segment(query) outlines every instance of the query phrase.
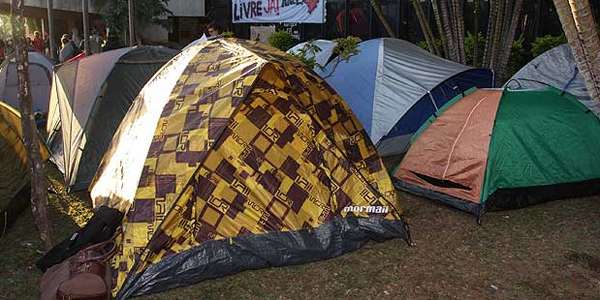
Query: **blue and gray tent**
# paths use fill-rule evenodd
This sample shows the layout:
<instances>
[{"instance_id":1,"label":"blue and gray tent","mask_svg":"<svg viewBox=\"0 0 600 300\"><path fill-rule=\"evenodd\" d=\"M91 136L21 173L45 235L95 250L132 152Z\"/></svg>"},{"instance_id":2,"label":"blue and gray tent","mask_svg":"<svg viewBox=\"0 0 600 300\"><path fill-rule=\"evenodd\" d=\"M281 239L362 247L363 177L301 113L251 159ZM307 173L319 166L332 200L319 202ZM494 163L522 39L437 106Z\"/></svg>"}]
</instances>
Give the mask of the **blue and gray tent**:
<instances>
[{"instance_id":1,"label":"blue and gray tent","mask_svg":"<svg viewBox=\"0 0 600 300\"><path fill-rule=\"evenodd\" d=\"M404 153L407 149L412 136L428 118L447 102L456 96L473 87L493 87L494 79L493 72L487 69L476 69L435 56L413 44L399 39L384 38L365 41L359 44L360 53L352 57L346 62L335 58L319 73L346 101L363 124L372 141L376 144L381 155L386 156Z\"/></svg>"},{"instance_id":2,"label":"blue and gray tent","mask_svg":"<svg viewBox=\"0 0 600 300\"><path fill-rule=\"evenodd\" d=\"M512 89L543 89L552 86L573 95L592 112L600 118L600 102L593 100L587 90L583 76L578 70L576 62L572 54L572 50L568 44L563 44L545 52L534 59L517 72L505 85Z\"/></svg>"}]
</instances>

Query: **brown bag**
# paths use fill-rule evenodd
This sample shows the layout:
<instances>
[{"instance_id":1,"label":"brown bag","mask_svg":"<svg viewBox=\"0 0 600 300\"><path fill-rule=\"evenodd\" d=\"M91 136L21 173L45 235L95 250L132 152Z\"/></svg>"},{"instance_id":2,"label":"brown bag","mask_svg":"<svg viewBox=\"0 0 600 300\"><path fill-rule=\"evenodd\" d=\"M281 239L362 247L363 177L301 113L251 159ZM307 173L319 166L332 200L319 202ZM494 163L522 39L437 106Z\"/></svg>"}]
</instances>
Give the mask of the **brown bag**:
<instances>
[{"instance_id":1,"label":"brown bag","mask_svg":"<svg viewBox=\"0 0 600 300\"><path fill-rule=\"evenodd\" d=\"M40 300L103 300L110 299L111 295L111 273L108 261L116 250L115 238L120 231L118 230L113 238L104 242L92 245L81 250L61 263L53 266L46 271L42 277L40 285Z\"/></svg>"}]
</instances>

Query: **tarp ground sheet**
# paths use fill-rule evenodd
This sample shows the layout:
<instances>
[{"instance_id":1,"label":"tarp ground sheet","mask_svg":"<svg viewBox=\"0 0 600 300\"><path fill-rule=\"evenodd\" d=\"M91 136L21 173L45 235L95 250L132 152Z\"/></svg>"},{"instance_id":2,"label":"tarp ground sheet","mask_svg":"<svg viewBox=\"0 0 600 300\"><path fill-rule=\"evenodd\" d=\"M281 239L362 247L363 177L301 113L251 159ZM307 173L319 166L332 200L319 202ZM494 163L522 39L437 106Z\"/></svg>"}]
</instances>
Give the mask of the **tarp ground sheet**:
<instances>
[{"instance_id":1,"label":"tarp ground sheet","mask_svg":"<svg viewBox=\"0 0 600 300\"><path fill-rule=\"evenodd\" d=\"M102 162L92 187L92 195L95 205L108 205L125 211L124 230L119 249L112 262L117 272L115 295L120 298L156 292L248 269L302 263L336 256L356 249L369 240L408 238L395 191L383 165L367 135L340 97L320 79L276 50L253 42L219 39L191 47L172 60L142 91L124 120ZM129 156L134 152L148 153L145 159Z\"/></svg>"}]
</instances>

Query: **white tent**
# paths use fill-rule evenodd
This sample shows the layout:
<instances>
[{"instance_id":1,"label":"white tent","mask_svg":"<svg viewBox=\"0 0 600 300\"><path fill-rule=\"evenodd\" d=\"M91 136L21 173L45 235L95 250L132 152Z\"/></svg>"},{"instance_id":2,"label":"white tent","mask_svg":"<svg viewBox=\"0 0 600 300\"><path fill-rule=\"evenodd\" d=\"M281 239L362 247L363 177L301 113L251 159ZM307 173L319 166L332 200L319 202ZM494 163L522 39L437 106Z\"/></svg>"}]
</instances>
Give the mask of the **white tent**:
<instances>
[{"instance_id":1,"label":"white tent","mask_svg":"<svg viewBox=\"0 0 600 300\"><path fill-rule=\"evenodd\" d=\"M48 144L52 151L51 159L65 176L65 181L74 191L86 188L94 176L97 166L122 118L145 83L168 61L179 52L175 50L156 46L142 46L138 47L116 49L87 57L61 65L55 70L47 122Z\"/></svg>"}]
</instances>

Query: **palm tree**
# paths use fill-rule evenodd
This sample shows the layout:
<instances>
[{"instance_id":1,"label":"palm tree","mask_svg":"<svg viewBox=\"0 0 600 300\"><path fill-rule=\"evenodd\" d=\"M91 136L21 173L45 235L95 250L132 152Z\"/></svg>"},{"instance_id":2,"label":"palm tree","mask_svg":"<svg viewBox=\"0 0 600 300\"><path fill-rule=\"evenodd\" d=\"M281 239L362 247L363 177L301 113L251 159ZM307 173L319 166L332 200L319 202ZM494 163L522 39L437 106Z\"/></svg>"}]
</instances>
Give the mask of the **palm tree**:
<instances>
[{"instance_id":1,"label":"palm tree","mask_svg":"<svg viewBox=\"0 0 600 300\"><path fill-rule=\"evenodd\" d=\"M474 1L474 33L473 54L473 62L472 62L474 67L478 67L479 65L479 27L480 11L481 9L480 4L481 4L479 0L475 0L477 1Z\"/></svg>"},{"instance_id":2,"label":"palm tree","mask_svg":"<svg viewBox=\"0 0 600 300\"><path fill-rule=\"evenodd\" d=\"M585 80L588 91L593 100L600 101L600 39L598 35L596 24L593 18L591 7L588 0L554 0L555 7L561 21L563 29L570 45L578 67Z\"/></svg>"},{"instance_id":3,"label":"palm tree","mask_svg":"<svg viewBox=\"0 0 600 300\"><path fill-rule=\"evenodd\" d=\"M435 37L429 25L429 20L426 18L422 8L418 0L412 0L411 2L415 10L417 18L420 24L421 29L425 38L429 51L434 54L440 56L441 52L435 42Z\"/></svg>"},{"instance_id":4,"label":"palm tree","mask_svg":"<svg viewBox=\"0 0 600 300\"><path fill-rule=\"evenodd\" d=\"M376 14L378 18L383 25L387 32L390 37L395 38L396 36L395 32L387 20L382 10L378 0L370 0L370 3Z\"/></svg>"},{"instance_id":5,"label":"palm tree","mask_svg":"<svg viewBox=\"0 0 600 300\"><path fill-rule=\"evenodd\" d=\"M511 15L506 17L505 19L510 20L506 26L505 38L504 43L504 51L502 51L499 59L498 78L506 79L508 74L506 74L508 62L511 54L512 45L515 39L516 30L523 11L523 0L516 0Z\"/></svg>"},{"instance_id":6,"label":"palm tree","mask_svg":"<svg viewBox=\"0 0 600 300\"><path fill-rule=\"evenodd\" d=\"M455 44L457 47L457 54L458 62L463 64L466 62L466 58L464 46L464 38L465 34L464 27L464 12L463 14L464 6L464 0L452 0L452 18L453 32L455 40Z\"/></svg>"},{"instance_id":7,"label":"palm tree","mask_svg":"<svg viewBox=\"0 0 600 300\"><path fill-rule=\"evenodd\" d=\"M448 51L447 55L450 60L457 61L459 60L458 52L458 48L456 44L453 33L449 7L448 5L448 1L440 1L440 5L442 24L445 36L447 43Z\"/></svg>"},{"instance_id":8,"label":"palm tree","mask_svg":"<svg viewBox=\"0 0 600 300\"><path fill-rule=\"evenodd\" d=\"M25 36L24 0L12 0L11 5L11 12L12 34L15 47L15 53L17 65L18 85L18 97L20 105L22 131L24 143L28 153L28 161L31 172L31 195L32 213L42 241L48 251L52 246L52 228L49 221L47 209L47 186L46 179L44 175L43 164L39 148L40 142L37 132L32 110L32 98L30 93L30 89L28 69L28 56Z\"/></svg>"},{"instance_id":9,"label":"palm tree","mask_svg":"<svg viewBox=\"0 0 600 300\"><path fill-rule=\"evenodd\" d=\"M438 33L439 34L444 54L444 58L449 56L449 52L446 38L444 34L444 30L443 28L442 21L439 8L437 1L438 0L431 0L431 3L436 24Z\"/></svg>"}]
</instances>

